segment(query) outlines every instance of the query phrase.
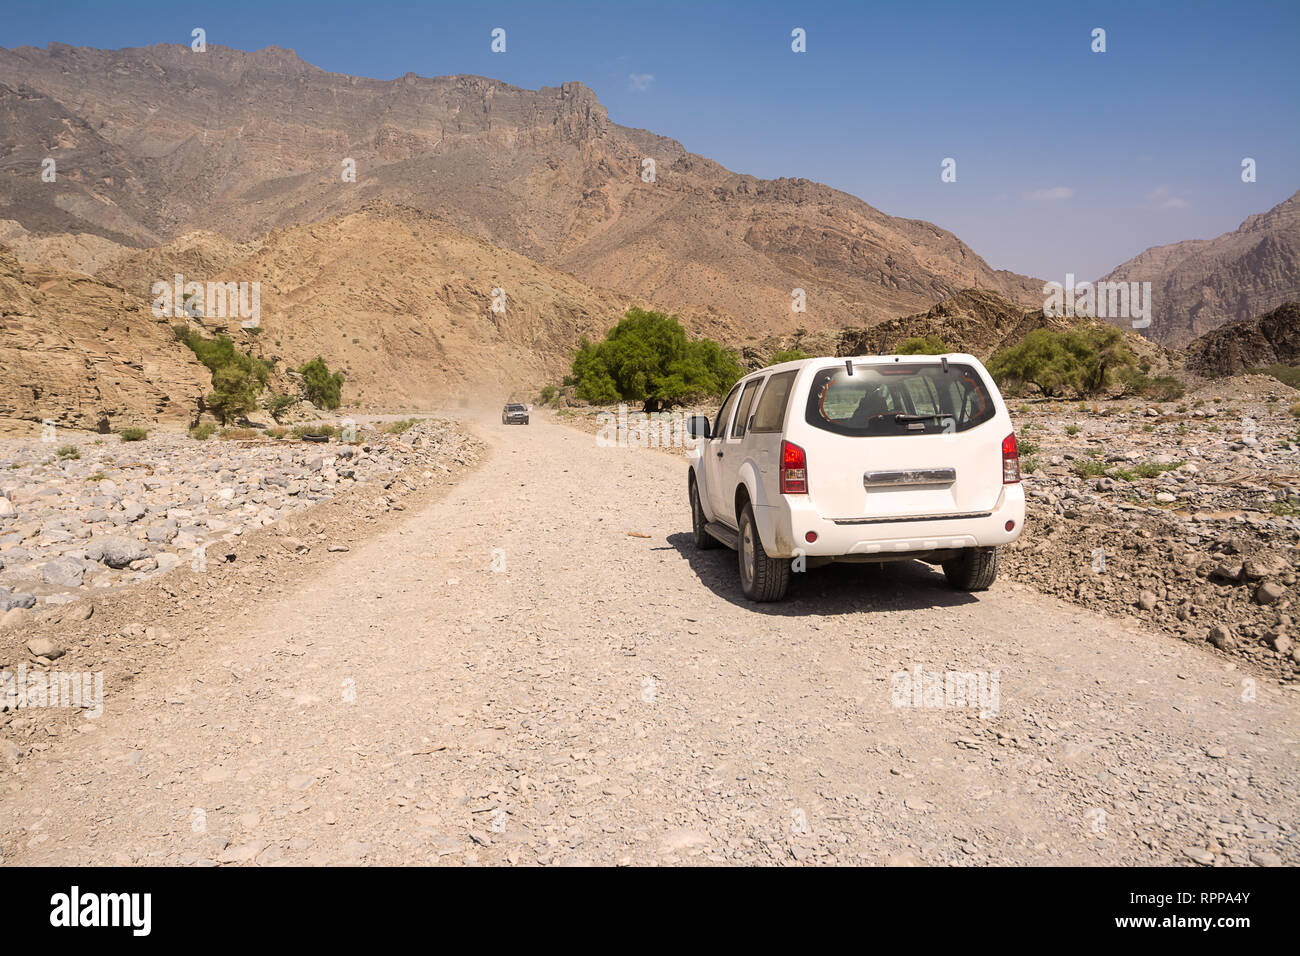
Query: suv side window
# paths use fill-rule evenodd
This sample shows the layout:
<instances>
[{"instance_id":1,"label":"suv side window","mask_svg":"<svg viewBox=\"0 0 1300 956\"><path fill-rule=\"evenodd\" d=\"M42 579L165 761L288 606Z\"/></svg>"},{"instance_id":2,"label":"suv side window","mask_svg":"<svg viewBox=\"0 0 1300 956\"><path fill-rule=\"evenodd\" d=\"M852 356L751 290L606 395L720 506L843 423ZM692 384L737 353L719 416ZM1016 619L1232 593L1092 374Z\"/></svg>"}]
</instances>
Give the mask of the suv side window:
<instances>
[{"instance_id":1,"label":"suv side window","mask_svg":"<svg viewBox=\"0 0 1300 956\"><path fill-rule=\"evenodd\" d=\"M736 386L727 397L718 413L711 436L712 440L716 440L725 437L724 432L729 421L731 413L740 390L740 386Z\"/></svg>"},{"instance_id":2,"label":"suv side window","mask_svg":"<svg viewBox=\"0 0 1300 956\"><path fill-rule=\"evenodd\" d=\"M741 396L734 428L730 437L737 440L744 437L751 407L753 400L763 379L756 379L747 383Z\"/></svg>"},{"instance_id":3,"label":"suv side window","mask_svg":"<svg viewBox=\"0 0 1300 956\"><path fill-rule=\"evenodd\" d=\"M755 433L775 433L780 431L793 382L797 372L793 370L772 375L758 403L751 431Z\"/></svg>"}]
</instances>

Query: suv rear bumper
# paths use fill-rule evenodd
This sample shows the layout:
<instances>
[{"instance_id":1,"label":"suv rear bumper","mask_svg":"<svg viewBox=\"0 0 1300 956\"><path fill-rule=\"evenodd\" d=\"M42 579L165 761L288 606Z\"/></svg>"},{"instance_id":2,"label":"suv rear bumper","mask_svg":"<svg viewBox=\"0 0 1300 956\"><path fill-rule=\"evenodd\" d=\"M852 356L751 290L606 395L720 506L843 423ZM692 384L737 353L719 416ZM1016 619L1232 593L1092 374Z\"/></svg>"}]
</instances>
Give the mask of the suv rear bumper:
<instances>
[{"instance_id":1,"label":"suv rear bumper","mask_svg":"<svg viewBox=\"0 0 1300 956\"><path fill-rule=\"evenodd\" d=\"M1015 541L1022 533L1025 517L1025 497L1022 483L1004 485L997 503L990 512L972 516L947 516L914 520L889 520L860 523L840 523L822 518L806 496L783 496L778 505L755 508L755 517L766 550L771 557L793 558L797 550L808 556L835 557L858 555L884 557L891 553L899 554L1002 545ZM817 540L809 543L804 536L810 531L816 532ZM1006 521L1014 521L1012 531L1006 531Z\"/></svg>"}]
</instances>

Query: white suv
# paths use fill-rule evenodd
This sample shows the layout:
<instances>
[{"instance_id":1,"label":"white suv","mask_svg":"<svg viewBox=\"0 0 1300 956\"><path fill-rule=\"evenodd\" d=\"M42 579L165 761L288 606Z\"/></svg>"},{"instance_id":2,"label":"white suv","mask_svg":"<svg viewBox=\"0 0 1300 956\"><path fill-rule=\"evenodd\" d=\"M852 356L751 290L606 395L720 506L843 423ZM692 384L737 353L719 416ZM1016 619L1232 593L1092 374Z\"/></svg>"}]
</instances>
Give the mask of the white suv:
<instances>
[{"instance_id":1,"label":"white suv","mask_svg":"<svg viewBox=\"0 0 1300 956\"><path fill-rule=\"evenodd\" d=\"M712 426L704 415L690 418L687 429L699 442L690 455L689 490L696 547L711 548L721 542L738 551L742 591L754 601L783 599L793 564L812 566L834 560L876 562L913 559L940 564L952 586L965 590L988 589L997 574L999 546L1016 540L1023 529L1025 510L1016 439L1005 403L984 366L970 354L813 358L778 365L744 376L726 397Z\"/></svg>"}]
</instances>

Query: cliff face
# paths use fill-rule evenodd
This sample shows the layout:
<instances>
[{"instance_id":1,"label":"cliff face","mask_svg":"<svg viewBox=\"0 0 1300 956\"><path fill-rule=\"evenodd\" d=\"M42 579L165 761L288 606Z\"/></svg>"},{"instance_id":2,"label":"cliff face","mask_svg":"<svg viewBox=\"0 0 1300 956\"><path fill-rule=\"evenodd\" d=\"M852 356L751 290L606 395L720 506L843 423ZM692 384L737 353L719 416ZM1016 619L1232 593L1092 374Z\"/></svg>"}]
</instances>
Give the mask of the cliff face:
<instances>
[{"instance_id":1,"label":"cliff face","mask_svg":"<svg viewBox=\"0 0 1300 956\"><path fill-rule=\"evenodd\" d=\"M1152 285L1153 313L1150 334L1154 340L1171 347L1183 347L1200 335L1229 322L1252 319L1287 302L1300 300L1300 192L1272 209L1248 218L1238 229L1212 240L1192 240L1149 249L1107 274L1105 281L1150 281Z\"/></svg>"},{"instance_id":2,"label":"cliff face","mask_svg":"<svg viewBox=\"0 0 1300 956\"><path fill-rule=\"evenodd\" d=\"M1210 376L1226 376L1250 369L1265 368L1274 364L1300 365L1300 302L1289 302L1258 318L1229 323L1198 338L1188 347L1186 363L1189 369Z\"/></svg>"},{"instance_id":3,"label":"cliff face","mask_svg":"<svg viewBox=\"0 0 1300 956\"><path fill-rule=\"evenodd\" d=\"M87 276L20 263L6 247L0 246L0 430L36 435L43 420L52 419L59 425L88 431L106 422L110 428L154 422L185 425L196 415L198 399L210 385L210 374L174 336L166 319L156 319L142 302L113 286Z\"/></svg>"}]
</instances>

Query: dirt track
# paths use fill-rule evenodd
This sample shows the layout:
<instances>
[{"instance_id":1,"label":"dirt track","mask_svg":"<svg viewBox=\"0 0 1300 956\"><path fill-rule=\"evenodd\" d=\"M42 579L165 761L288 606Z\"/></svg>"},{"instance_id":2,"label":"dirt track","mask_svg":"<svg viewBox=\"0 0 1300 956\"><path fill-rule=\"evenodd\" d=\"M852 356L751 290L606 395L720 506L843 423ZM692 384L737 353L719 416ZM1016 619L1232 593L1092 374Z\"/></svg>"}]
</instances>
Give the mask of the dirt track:
<instances>
[{"instance_id":1,"label":"dirt track","mask_svg":"<svg viewBox=\"0 0 1300 956\"><path fill-rule=\"evenodd\" d=\"M785 604L752 606L739 593L733 552L692 550L682 462L657 452L598 448L592 437L537 416L528 428L477 422L492 458L442 498L338 555L317 575L248 598L251 627L194 633L139 675L128 696L108 696L102 716L0 777L0 846L6 863L649 863L653 862L1018 863L1300 863L1296 818L1297 694L1163 635L1146 633L1006 582L979 596L956 594L928 566L835 567L797 576ZM991 708L895 706L896 674L921 671L997 674Z\"/></svg>"}]
</instances>

